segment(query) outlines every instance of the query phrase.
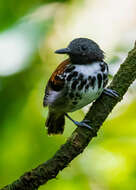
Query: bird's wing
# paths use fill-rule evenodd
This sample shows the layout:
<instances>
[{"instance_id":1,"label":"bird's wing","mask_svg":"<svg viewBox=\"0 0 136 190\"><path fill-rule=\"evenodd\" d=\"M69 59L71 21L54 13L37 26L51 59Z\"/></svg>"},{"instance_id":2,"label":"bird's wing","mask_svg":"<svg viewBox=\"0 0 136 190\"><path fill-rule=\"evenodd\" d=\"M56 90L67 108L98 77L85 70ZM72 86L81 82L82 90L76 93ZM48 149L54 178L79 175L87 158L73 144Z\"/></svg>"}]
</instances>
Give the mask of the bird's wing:
<instances>
[{"instance_id":1,"label":"bird's wing","mask_svg":"<svg viewBox=\"0 0 136 190\"><path fill-rule=\"evenodd\" d=\"M67 59L61 63L56 69L51 76L48 82L45 90L45 94L43 102L44 107L51 103L53 100L54 102L55 96L55 95L59 93L59 90L60 92L63 88L65 83L64 77L64 73L65 69L69 66L70 62L70 61L71 60Z\"/></svg>"}]
</instances>

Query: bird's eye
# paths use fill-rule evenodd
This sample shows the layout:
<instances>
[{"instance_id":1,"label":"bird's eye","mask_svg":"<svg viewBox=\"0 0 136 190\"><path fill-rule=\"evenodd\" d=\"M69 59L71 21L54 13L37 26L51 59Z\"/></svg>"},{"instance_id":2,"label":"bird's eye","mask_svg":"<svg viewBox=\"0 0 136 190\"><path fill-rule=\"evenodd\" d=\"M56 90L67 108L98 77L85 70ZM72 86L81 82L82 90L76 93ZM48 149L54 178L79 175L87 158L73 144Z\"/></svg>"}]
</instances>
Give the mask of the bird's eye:
<instances>
[{"instance_id":1,"label":"bird's eye","mask_svg":"<svg viewBox=\"0 0 136 190\"><path fill-rule=\"evenodd\" d=\"M81 48L81 50L85 51L86 49L87 51L87 46L86 45L82 45Z\"/></svg>"}]
</instances>

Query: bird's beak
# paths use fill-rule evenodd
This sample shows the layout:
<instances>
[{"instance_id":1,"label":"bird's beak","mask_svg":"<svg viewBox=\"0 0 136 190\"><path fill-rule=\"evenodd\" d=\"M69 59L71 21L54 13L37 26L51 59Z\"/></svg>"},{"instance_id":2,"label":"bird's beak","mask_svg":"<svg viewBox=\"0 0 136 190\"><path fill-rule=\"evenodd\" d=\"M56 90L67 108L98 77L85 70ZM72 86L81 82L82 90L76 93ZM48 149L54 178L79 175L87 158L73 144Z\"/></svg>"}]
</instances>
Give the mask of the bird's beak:
<instances>
[{"instance_id":1,"label":"bird's beak","mask_svg":"<svg viewBox=\"0 0 136 190\"><path fill-rule=\"evenodd\" d=\"M62 49L56 50L55 53L60 54L69 54L71 52L69 48L64 48Z\"/></svg>"}]
</instances>

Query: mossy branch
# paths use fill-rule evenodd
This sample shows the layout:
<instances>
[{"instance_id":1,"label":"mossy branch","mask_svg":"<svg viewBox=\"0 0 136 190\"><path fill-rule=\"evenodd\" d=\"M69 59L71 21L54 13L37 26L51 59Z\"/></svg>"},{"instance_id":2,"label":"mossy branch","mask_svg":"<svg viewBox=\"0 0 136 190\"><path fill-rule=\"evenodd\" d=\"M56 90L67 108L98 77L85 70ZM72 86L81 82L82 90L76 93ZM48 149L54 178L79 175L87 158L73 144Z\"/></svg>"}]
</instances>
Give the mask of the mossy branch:
<instances>
[{"instance_id":1,"label":"mossy branch","mask_svg":"<svg viewBox=\"0 0 136 190\"><path fill-rule=\"evenodd\" d=\"M38 189L39 186L44 184L49 180L56 177L58 173L66 167L67 167L70 162L78 155L82 152L94 136L91 131L85 128L77 128L66 142L65 144L60 147L60 148L51 159L35 168L35 169L26 173L17 180L1 189L2 190L34 190ZM86 115L85 118L90 120L91 122L91 126L95 129L97 134L100 127L108 116L109 114L117 103L122 99L124 94L125 94L129 87L136 78L136 43L134 49L129 52L128 56L124 62L120 67L119 71L117 73L114 77L112 82L109 87L115 90L119 93L120 98L119 99L115 99L107 96L103 94L96 102L94 102L89 111Z\"/></svg>"}]
</instances>

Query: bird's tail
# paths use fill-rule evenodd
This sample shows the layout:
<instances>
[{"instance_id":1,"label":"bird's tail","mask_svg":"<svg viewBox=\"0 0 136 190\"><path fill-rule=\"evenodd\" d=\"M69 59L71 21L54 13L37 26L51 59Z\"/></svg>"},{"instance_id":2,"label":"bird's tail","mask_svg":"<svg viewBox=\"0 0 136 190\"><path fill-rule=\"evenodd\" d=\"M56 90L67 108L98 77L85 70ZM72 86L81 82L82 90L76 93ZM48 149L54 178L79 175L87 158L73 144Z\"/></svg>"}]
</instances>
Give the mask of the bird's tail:
<instances>
[{"instance_id":1,"label":"bird's tail","mask_svg":"<svg viewBox=\"0 0 136 190\"><path fill-rule=\"evenodd\" d=\"M49 111L47 119L45 124L48 130L48 135L58 134L62 134L64 130L64 126L65 122L64 114L59 115L55 113Z\"/></svg>"}]
</instances>

